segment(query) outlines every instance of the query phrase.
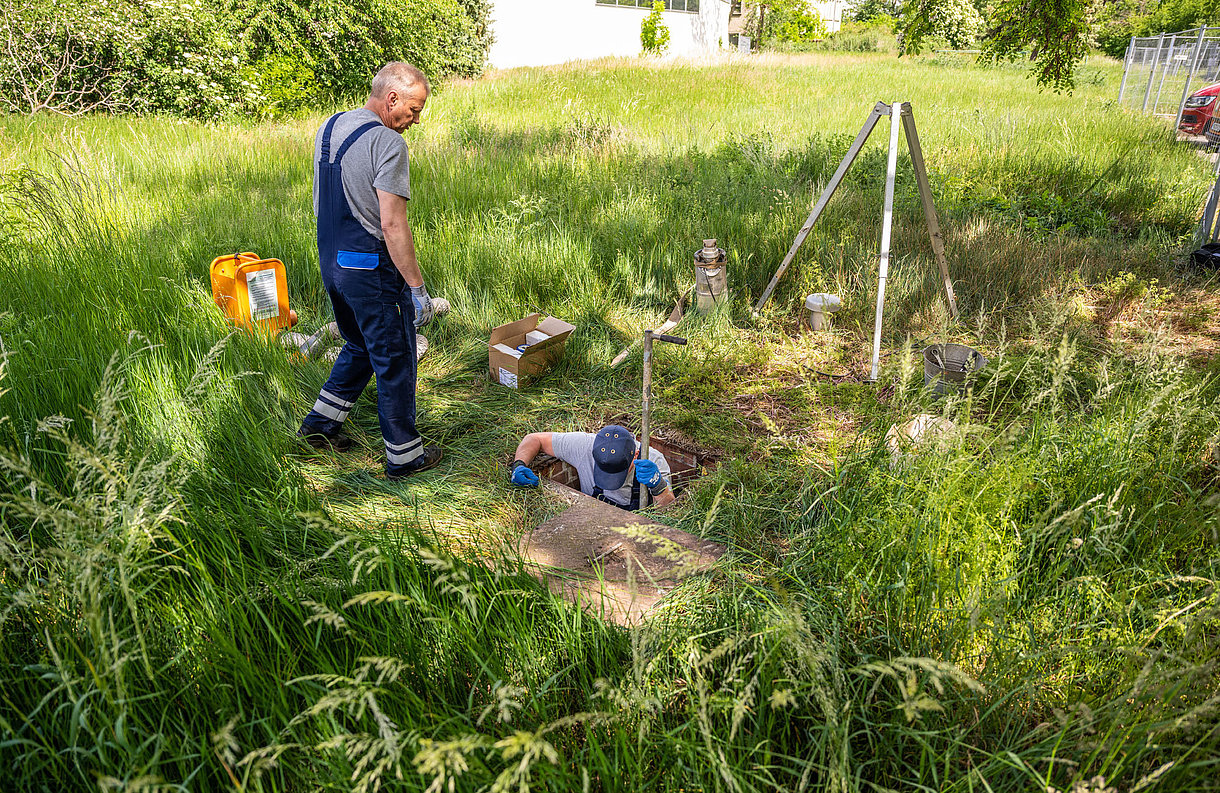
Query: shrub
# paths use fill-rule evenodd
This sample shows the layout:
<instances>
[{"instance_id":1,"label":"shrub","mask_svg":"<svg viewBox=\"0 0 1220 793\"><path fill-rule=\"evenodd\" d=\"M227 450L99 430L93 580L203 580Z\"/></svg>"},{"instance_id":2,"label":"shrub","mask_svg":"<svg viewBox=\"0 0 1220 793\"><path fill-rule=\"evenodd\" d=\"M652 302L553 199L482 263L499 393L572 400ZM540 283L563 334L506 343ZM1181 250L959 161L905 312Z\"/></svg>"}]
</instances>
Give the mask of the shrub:
<instances>
[{"instance_id":1,"label":"shrub","mask_svg":"<svg viewBox=\"0 0 1220 793\"><path fill-rule=\"evenodd\" d=\"M249 87L238 77L240 60L232 34L231 19L198 1L178 4L142 3L124 0L109 3L72 0L65 2L0 0L0 35L8 44L0 65L0 105L11 112L31 113L43 110L72 115L93 110L170 111L192 116L209 116L249 100Z\"/></svg>"},{"instance_id":2,"label":"shrub","mask_svg":"<svg viewBox=\"0 0 1220 793\"><path fill-rule=\"evenodd\" d=\"M809 42L823 38L827 35L826 28L819 14L804 0L782 0L768 4L768 13L765 24L764 38L771 41L796 43Z\"/></svg>"},{"instance_id":3,"label":"shrub","mask_svg":"<svg viewBox=\"0 0 1220 793\"><path fill-rule=\"evenodd\" d=\"M0 41L7 42L0 63L0 109L23 113L43 111L74 114L91 111L164 112L206 119L236 112L276 113L318 103L333 102L366 92L371 75L388 60L407 60L436 80L451 76L474 77L482 71L492 37L487 26L488 0L357 0L341 3L318 0L190 0L178 4L140 0L0 0Z\"/></svg>"},{"instance_id":4,"label":"shrub","mask_svg":"<svg viewBox=\"0 0 1220 793\"><path fill-rule=\"evenodd\" d=\"M849 4L849 10L847 16L853 21L861 23L873 23L882 18L892 19L901 13L902 5L901 0L857 0Z\"/></svg>"},{"instance_id":5,"label":"shrub","mask_svg":"<svg viewBox=\"0 0 1220 793\"><path fill-rule=\"evenodd\" d=\"M670 38L670 31L663 21L662 13L664 8L663 3L658 0L653 5L652 11L643 21L641 27L641 43L645 53L661 54L667 49Z\"/></svg>"},{"instance_id":6,"label":"shrub","mask_svg":"<svg viewBox=\"0 0 1220 793\"><path fill-rule=\"evenodd\" d=\"M490 16L492 8L492 0L457 0L462 7L473 24L473 34L483 57L480 61L480 68L495 39L493 32L490 25L491 21Z\"/></svg>"},{"instance_id":7,"label":"shrub","mask_svg":"<svg viewBox=\"0 0 1220 793\"><path fill-rule=\"evenodd\" d=\"M791 46L810 43L823 39L827 34L825 26L819 15L806 0L776 0L763 4L752 4L746 15L745 28L759 45L772 47L778 43L783 50L798 49ZM765 11L760 13L760 5L765 5Z\"/></svg>"},{"instance_id":8,"label":"shrub","mask_svg":"<svg viewBox=\"0 0 1220 793\"><path fill-rule=\"evenodd\" d=\"M482 72L490 37L480 38L477 27L458 0L357 0L347 3L303 3L286 0L272 4L267 0L234 0L234 16L249 20L242 34L245 54L254 64L251 70L264 101L258 109L266 113L365 94L371 77L386 61L403 60L414 64L435 81L449 76L472 77Z\"/></svg>"},{"instance_id":9,"label":"shrub","mask_svg":"<svg viewBox=\"0 0 1220 793\"><path fill-rule=\"evenodd\" d=\"M894 36L893 32L896 21L893 17L882 15L873 18L867 23L848 21L843 22L838 31L818 43L817 49L822 50L849 52L871 52L894 49Z\"/></svg>"}]
</instances>

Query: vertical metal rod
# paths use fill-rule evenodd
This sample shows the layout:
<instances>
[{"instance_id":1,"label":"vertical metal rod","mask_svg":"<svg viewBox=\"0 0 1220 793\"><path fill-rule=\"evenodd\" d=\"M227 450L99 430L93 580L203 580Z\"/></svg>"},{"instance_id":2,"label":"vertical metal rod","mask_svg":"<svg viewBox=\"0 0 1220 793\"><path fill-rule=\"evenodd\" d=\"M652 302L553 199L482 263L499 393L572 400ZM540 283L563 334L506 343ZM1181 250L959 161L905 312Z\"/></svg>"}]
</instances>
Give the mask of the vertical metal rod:
<instances>
[{"instance_id":1,"label":"vertical metal rod","mask_svg":"<svg viewBox=\"0 0 1220 793\"><path fill-rule=\"evenodd\" d=\"M1148 108L1148 104L1151 94L1152 87L1155 77L1158 60L1159 60L1165 34L1161 33L1158 38L1157 48L1154 53L1147 86L1145 91L1142 110L1146 112Z\"/></svg>"},{"instance_id":2,"label":"vertical metal rod","mask_svg":"<svg viewBox=\"0 0 1220 793\"><path fill-rule=\"evenodd\" d=\"M640 455L640 459L649 460L650 424L650 405L652 370L653 332L650 328L643 332L643 380ZM640 486L640 509L647 508L650 494L647 487Z\"/></svg>"},{"instance_id":3,"label":"vertical metal rod","mask_svg":"<svg viewBox=\"0 0 1220 793\"><path fill-rule=\"evenodd\" d=\"M891 104L891 122L881 242L879 260L880 264L870 380L875 383L878 379L883 307L886 281L888 274L892 225L898 139L903 103L895 102Z\"/></svg>"},{"instance_id":4,"label":"vertical metal rod","mask_svg":"<svg viewBox=\"0 0 1220 793\"><path fill-rule=\"evenodd\" d=\"M1211 239L1218 199L1220 196L1220 175L1216 180L1205 204L1203 215L1200 221L1199 236L1201 244L1205 244Z\"/></svg>"},{"instance_id":5,"label":"vertical metal rod","mask_svg":"<svg viewBox=\"0 0 1220 793\"><path fill-rule=\"evenodd\" d=\"M1120 84L1120 88L1117 101L1120 106L1122 103L1129 74L1132 63L1135 46L1134 36L1129 42L1127 50L1124 57L1124 72Z\"/></svg>"},{"instance_id":6,"label":"vertical metal rod","mask_svg":"<svg viewBox=\"0 0 1220 793\"><path fill-rule=\"evenodd\" d=\"M1191 62L1191 67L1184 84L1174 124L1175 135L1181 121L1189 91L1200 61L1204 37L1206 30L1206 26L1201 26L1195 46L1194 55Z\"/></svg>"},{"instance_id":7,"label":"vertical metal rod","mask_svg":"<svg viewBox=\"0 0 1220 793\"><path fill-rule=\"evenodd\" d=\"M944 286L947 299L953 318L957 319L959 315L952 283L945 255L943 240L927 174L926 167L914 120L912 106L908 103L903 106L901 115L909 153L915 174L922 205L934 253Z\"/></svg>"},{"instance_id":8,"label":"vertical metal rod","mask_svg":"<svg viewBox=\"0 0 1220 793\"><path fill-rule=\"evenodd\" d=\"M883 103L878 102L838 167L809 216L799 231L784 259L767 286L754 309L756 313L762 309L790 265L796 254L840 184L848 169L852 164L881 116L889 111Z\"/></svg>"},{"instance_id":9,"label":"vertical metal rod","mask_svg":"<svg viewBox=\"0 0 1220 793\"><path fill-rule=\"evenodd\" d=\"M1156 116L1167 73L1172 67L1172 63L1176 41L1176 35L1172 35L1167 55L1163 65L1157 91L1156 99L1154 100L1152 113Z\"/></svg>"}]
</instances>

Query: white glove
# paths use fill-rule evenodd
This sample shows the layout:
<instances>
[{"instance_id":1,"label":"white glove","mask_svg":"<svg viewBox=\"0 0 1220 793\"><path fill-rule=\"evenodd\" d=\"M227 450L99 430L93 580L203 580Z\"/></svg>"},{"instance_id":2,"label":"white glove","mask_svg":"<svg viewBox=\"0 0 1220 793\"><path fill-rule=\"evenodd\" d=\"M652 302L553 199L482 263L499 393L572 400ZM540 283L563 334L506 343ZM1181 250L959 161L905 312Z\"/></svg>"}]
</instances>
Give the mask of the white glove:
<instances>
[{"instance_id":1,"label":"white glove","mask_svg":"<svg viewBox=\"0 0 1220 793\"><path fill-rule=\"evenodd\" d=\"M410 287L410 290L415 309L415 320L414 324L416 328L422 327L429 323L434 317L435 311L432 299L429 295L425 285L415 287Z\"/></svg>"}]
</instances>

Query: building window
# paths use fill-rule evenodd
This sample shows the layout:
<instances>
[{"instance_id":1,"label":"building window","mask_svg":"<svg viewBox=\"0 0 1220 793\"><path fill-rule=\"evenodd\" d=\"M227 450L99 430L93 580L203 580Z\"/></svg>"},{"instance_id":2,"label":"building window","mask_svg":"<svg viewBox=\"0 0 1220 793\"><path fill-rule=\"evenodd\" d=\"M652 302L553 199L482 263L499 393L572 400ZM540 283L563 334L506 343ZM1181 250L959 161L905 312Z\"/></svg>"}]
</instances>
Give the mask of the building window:
<instances>
[{"instance_id":1,"label":"building window","mask_svg":"<svg viewBox=\"0 0 1220 793\"><path fill-rule=\"evenodd\" d=\"M665 11L699 12L699 0L662 0ZM596 5L634 7L651 9L655 0L596 0Z\"/></svg>"}]
</instances>

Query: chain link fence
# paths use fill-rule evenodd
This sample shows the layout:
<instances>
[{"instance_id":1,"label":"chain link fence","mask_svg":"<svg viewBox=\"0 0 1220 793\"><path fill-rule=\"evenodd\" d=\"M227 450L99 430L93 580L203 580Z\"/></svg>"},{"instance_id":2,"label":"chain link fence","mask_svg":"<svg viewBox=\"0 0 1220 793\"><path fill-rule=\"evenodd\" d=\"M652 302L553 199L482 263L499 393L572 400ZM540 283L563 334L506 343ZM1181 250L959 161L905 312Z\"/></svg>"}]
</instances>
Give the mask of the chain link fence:
<instances>
[{"instance_id":1,"label":"chain link fence","mask_svg":"<svg viewBox=\"0 0 1220 793\"><path fill-rule=\"evenodd\" d=\"M1118 99L1119 106L1173 120L1174 129L1192 136L1203 136L1206 152L1215 152L1220 145L1220 91L1212 97L1191 97L1195 92L1220 82L1220 27L1202 27L1173 33L1162 33L1157 36L1133 38L1127 49ZM1199 244L1215 241L1220 234L1217 212L1220 207L1220 156L1213 153L1217 178L1207 200L1196 235Z\"/></svg>"},{"instance_id":2,"label":"chain link fence","mask_svg":"<svg viewBox=\"0 0 1220 793\"><path fill-rule=\"evenodd\" d=\"M1193 92L1220 81L1220 27L1202 27L1174 33L1163 33L1157 36L1132 39L1125 54L1123 78L1120 85L1118 101L1121 106L1173 119L1175 128L1185 120L1190 126L1204 120L1197 107L1188 106L1188 99ZM1198 135L1207 132L1205 128L1191 131Z\"/></svg>"}]
</instances>

